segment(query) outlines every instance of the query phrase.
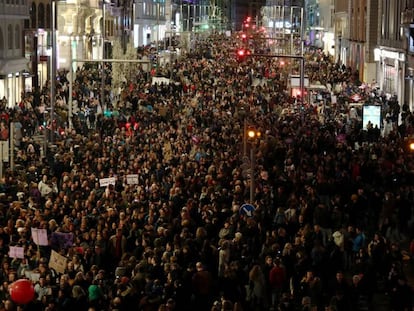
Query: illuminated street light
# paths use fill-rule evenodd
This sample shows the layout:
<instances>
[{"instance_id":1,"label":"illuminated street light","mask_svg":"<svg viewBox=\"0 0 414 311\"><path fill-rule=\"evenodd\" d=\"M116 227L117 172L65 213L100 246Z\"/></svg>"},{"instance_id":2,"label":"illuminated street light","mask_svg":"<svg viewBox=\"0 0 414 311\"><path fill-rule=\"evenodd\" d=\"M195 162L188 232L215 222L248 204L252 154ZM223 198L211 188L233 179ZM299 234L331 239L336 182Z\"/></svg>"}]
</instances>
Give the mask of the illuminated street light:
<instances>
[{"instance_id":1,"label":"illuminated street light","mask_svg":"<svg viewBox=\"0 0 414 311\"><path fill-rule=\"evenodd\" d=\"M260 138L261 134L261 132L259 131L254 130L256 129L249 129L247 133L248 138L251 139Z\"/></svg>"},{"instance_id":2,"label":"illuminated street light","mask_svg":"<svg viewBox=\"0 0 414 311\"><path fill-rule=\"evenodd\" d=\"M410 152L414 152L414 141L410 141L408 145L408 148Z\"/></svg>"}]
</instances>

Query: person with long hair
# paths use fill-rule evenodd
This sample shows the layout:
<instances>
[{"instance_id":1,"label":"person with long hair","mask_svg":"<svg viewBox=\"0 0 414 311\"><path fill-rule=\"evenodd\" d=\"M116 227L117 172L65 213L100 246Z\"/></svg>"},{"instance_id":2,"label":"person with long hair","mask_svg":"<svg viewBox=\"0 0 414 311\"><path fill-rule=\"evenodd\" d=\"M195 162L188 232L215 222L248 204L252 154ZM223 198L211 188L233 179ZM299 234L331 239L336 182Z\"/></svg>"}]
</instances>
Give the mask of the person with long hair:
<instances>
[{"instance_id":1,"label":"person with long hair","mask_svg":"<svg viewBox=\"0 0 414 311\"><path fill-rule=\"evenodd\" d=\"M246 299L250 307L249 310L263 310L265 305L266 297L266 286L265 277L263 273L262 269L259 264L255 264L251 269L249 273L249 282L246 288Z\"/></svg>"}]
</instances>

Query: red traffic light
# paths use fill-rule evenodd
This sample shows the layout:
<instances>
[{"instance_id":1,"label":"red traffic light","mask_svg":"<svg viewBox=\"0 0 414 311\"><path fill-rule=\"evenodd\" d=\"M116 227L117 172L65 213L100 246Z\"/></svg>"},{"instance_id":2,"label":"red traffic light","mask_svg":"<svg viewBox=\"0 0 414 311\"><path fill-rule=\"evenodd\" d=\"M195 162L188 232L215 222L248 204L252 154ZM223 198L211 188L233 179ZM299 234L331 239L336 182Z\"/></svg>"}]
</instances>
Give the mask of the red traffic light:
<instances>
[{"instance_id":1,"label":"red traffic light","mask_svg":"<svg viewBox=\"0 0 414 311\"><path fill-rule=\"evenodd\" d=\"M244 49L240 49L237 51L237 55L240 57L241 57L245 56L246 52Z\"/></svg>"},{"instance_id":2,"label":"red traffic light","mask_svg":"<svg viewBox=\"0 0 414 311\"><path fill-rule=\"evenodd\" d=\"M251 51L247 49L241 49L237 50L237 57L239 61L243 61L245 58L246 57L251 55Z\"/></svg>"}]
</instances>

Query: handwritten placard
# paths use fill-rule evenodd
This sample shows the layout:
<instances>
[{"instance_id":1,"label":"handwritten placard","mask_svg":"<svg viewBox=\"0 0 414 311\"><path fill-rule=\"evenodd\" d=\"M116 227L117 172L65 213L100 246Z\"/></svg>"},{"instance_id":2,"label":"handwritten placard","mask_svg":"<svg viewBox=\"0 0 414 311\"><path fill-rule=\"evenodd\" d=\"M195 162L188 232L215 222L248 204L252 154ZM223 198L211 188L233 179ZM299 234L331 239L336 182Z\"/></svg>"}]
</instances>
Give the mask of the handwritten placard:
<instances>
[{"instance_id":1,"label":"handwritten placard","mask_svg":"<svg viewBox=\"0 0 414 311\"><path fill-rule=\"evenodd\" d=\"M55 251L52 250L51 255L49 261L49 267L55 270L56 272L61 273L63 274L65 271L67 262L67 258L66 257L61 255Z\"/></svg>"},{"instance_id":2,"label":"handwritten placard","mask_svg":"<svg viewBox=\"0 0 414 311\"><path fill-rule=\"evenodd\" d=\"M137 174L128 174L126 177L127 184L130 185L135 185L139 183L139 175Z\"/></svg>"},{"instance_id":3,"label":"handwritten placard","mask_svg":"<svg viewBox=\"0 0 414 311\"><path fill-rule=\"evenodd\" d=\"M116 178L114 177L110 177L106 178L103 178L99 179L100 187L107 187L109 185L115 185L116 181Z\"/></svg>"}]
</instances>

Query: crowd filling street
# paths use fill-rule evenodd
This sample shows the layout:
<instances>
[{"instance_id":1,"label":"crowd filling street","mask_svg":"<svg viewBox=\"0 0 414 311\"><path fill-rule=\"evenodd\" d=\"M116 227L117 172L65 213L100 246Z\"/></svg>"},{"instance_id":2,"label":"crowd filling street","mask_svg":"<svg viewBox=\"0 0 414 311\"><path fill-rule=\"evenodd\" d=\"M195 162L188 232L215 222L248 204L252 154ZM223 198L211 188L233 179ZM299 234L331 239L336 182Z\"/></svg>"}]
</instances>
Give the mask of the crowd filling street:
<instances>
[{"instance_id":1,"label":"crowd filling street","mask_svg":"<svg viewBox=\"0 0 414 311\"><path fill-rule=\"evenodd\" d=\"M387 297L389 310L413 310L412 287L407 278L407 268L412 265L414 230L412 219L414 154L406 148L413 132L414 116L406 104L384 94L375 84L361 84L357 73L316 49L306 50L305 72L309 79L327 86L326 90L293 97L285 83L289 66L275 57L250 57L240 60L235 55L241 43L233 37L217 34L197 39L192 50L148 73L142 66L123 86L117 97L106 87L104 101L100 97L101 69L85 64L78 68L73 86L73 123L68 127L68 81L62 72L56 86L55 116L50 116L49 83L41 89L27 94L12 108L5 97L1 103L1 139L8 139L12 124L16 169L10 170L5 162L0 188L0 310L88 310L197 311L338 310L375 310L377 294ZM19 305L10 298L9 287L14 280L28 278L34 283L35 299L27 305ZM363 128L360 107L350 99L355 93L365 101L381 105L382 125L369 124ZM54 144L47 148L34 137L47 130ZM47 246L33 235L34 229L47 230ZM252 128L262 134L253 139L246 137L246 130ZM111 84L111 66L107 63L105 84ZM53 258L64 259L65 266L57 269Z\"/></svg>"}]
</instances>

